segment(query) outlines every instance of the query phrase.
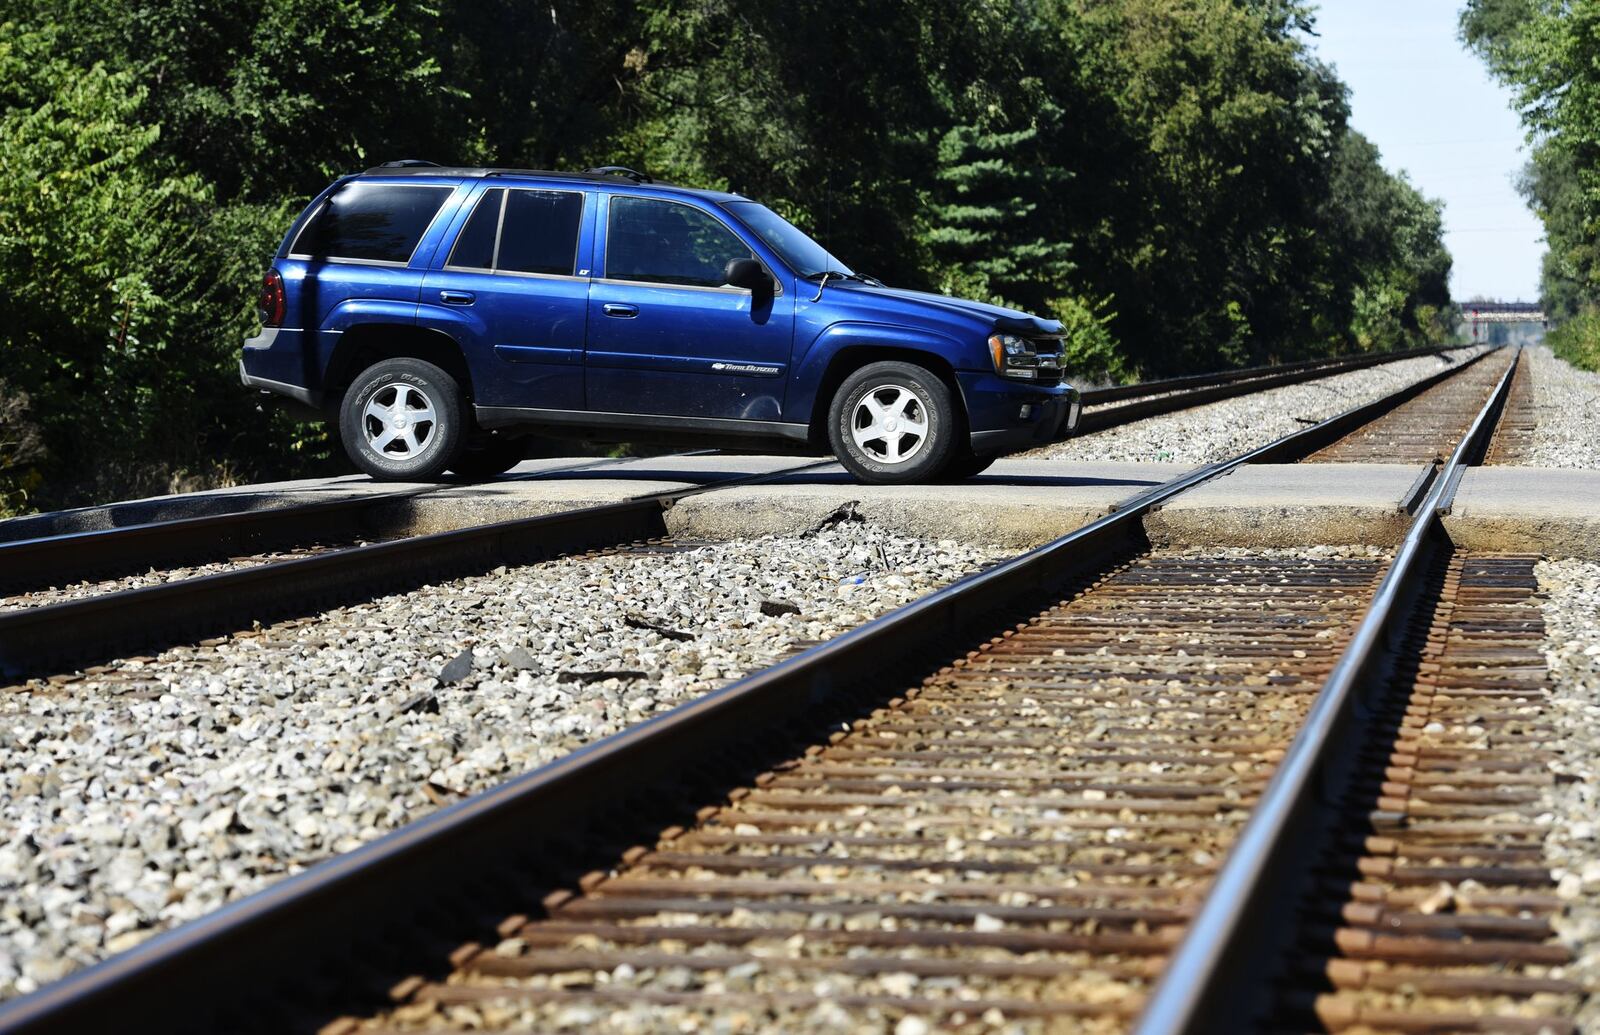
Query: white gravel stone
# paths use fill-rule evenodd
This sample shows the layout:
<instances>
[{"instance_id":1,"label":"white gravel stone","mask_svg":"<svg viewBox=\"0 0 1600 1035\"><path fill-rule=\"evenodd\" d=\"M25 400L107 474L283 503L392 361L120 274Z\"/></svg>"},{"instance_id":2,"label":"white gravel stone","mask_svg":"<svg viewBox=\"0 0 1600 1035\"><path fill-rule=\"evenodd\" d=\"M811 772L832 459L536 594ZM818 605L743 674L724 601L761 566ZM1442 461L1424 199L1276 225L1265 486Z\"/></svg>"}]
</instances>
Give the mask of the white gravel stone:
<instances>
[{"instance_id":1,"label":"white gravel stone","mask_svg":"<svg viewBox=\"0 0 1600 1035\"><path fill-rule=\"evenodd\" d=\"M1600 374L1580 370L1558 358L1546 346L1533 346L1524 350L1523 361L1531 363L1533 403L1536 414L1536 423L1527 456L1517 462L1527 466L1590 469L1600 468Z\"/></svg>"},{"instance_id":2,"label":"white gravel stone","mask_svg":"<svg viewBox=\"0 0 1600 1035\"><path fill-rule=\"evenodd\" d=\"M1439 371L1442 360L1433 356L1424 356L1260 392L1151 418L1046 446L1022 455L1026 457L1086 461L1210 463L1224 460L1393 392ZM1469 348L1449 353L1458 363L1482 350Z\"/></svg>"},{"instance_id":3,"label":"white gravel stone","mask_svg":"<svg viewBox=\"0 0 1600 1035\"><path fill-rule=\"evenodd\" d=\"M1551 716L1564 737L1561 758L1554 766L1559 779L1552 791L1551 821L1545 843L1547 862L1558 882L1558 894L1568 900L1568 910L1554 920L1559 937L1575 951L1577 960L1565 970L1565 976L1591 989L1600 988L1600 842L1596 838L1595 820L1600 814L1600 563L1565 560L1541 562L1537 567L1546 627L1545 649L1553 688ZM1590 995L1581 1006L1576 1021L1580 1031L1600 1031L1600 997Z\"/></svg>"},{"instance_id":4,"label":"white gravel stone","mask_svg":"<svg viewBox=\"0 0 1600 1035\"><path fill-rule=\"evenodd\" d=\"M35 683L0 697L0 997L13 997L336 853L350 850L426 813L567 753L776 660L792 647L826 639L1010 554L1006 550L901 537L861 523L844 523L811 536L757 539L677 550L588 556L508 569L280 624L210 647L177 647L151 659L128 659L64 686ZM440 681L441 670L466 652L460 678Z\"/></svg>"}]
</instances>

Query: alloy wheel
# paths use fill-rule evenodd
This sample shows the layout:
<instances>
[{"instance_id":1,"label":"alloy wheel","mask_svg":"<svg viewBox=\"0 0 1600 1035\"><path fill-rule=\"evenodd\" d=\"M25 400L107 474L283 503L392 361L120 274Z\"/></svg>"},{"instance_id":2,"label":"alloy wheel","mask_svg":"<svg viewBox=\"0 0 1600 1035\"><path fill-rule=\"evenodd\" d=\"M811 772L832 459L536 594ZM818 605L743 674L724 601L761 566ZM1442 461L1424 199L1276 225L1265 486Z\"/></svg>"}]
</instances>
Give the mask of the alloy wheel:
<instances>
[{"instance_id":1,"label":"alloy wheel","mask_svg":"<svg viewBox=\"0 0 1600 1035\"><path fill-rule=\"evenodd\" d=\"M927 403L914 392L900 385L884 384L870 390L857 401L851 420L851 432L854 443L866 456L879 463L896 464L907 462L917 455L928 440L929 423Z\"/></svg>"}]
</instances>

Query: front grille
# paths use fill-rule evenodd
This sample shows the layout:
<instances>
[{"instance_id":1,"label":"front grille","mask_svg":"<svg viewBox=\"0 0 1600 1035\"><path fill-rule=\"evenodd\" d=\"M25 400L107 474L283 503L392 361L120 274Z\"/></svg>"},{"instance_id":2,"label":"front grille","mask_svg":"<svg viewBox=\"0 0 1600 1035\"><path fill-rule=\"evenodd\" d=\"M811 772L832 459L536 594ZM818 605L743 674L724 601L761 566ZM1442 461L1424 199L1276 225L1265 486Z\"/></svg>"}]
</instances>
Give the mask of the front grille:
<instances>
[{"instance_id":1,"label":"front grille","mask_svg":"<svg viewBox=\"0 0 1600 1035\"><path fill-rule=\"evenodd\" d=\"M1033 340L1034 349L1038 355L1038 376L1035 383L1042 385L1056 385L1062 383L1064 372L1062 362L1063 357L1060 342L1054 339Z\"/></svg>"}]
</instances>

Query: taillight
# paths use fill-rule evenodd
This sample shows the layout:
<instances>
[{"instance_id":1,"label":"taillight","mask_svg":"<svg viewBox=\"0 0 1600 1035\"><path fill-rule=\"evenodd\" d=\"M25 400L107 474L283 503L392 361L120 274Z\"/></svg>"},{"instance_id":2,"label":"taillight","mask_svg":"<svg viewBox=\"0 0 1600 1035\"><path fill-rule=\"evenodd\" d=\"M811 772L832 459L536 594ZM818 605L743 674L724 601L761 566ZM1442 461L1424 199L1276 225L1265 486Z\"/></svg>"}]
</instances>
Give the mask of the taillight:
<instances>
[{"instance_id":1,"label":"taillight","mask_svg":"<svg viewBox=\"0 0 1600 1035\"><path fill-rule=\"evenodd\" d=\"M283 324L286 313L286 299L283 281L280 274L274 269L268 271L264 277L258 301L258 315L263 327L277 327Z\"/></svg>"}]
</instances>

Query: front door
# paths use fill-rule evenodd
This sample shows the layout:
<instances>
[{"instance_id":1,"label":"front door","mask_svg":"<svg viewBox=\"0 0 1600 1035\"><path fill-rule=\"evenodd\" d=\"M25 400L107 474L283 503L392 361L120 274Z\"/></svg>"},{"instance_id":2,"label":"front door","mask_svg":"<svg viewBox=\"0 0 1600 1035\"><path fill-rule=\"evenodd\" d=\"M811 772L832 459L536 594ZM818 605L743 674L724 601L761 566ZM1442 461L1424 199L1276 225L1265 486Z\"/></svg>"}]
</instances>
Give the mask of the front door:
<instances>
[{"instance_id":1,"label":"front door","mask_svg":"<svg viewBox=\"0 0 1600 1035\"><path fill-rule=\"evenodd\" d=\"M494 188L483 191L442 268L429 272L423 285L419 321L425 326L437 325L465 343L478 406L579 410L583 407L583 353L589 289L588 270L577 267L586 193L580 191Z\"/></svg>"},{"instance_id":2,"label":"front door","mask_svg":"<svg viewBox=\"0 0 1600 1035\"><path fill-rule=\"evenodd\" d=\"M604 265L591 287L586 352L586 399L590 411L766 421L780 421L794 328L793 301L775 282L773 290L756 292L724 285L723 270L731 258L755 258L751 248L719 217L684 202L619 194L610 196L602 242Z\"/></svg>"}]
</instances>

